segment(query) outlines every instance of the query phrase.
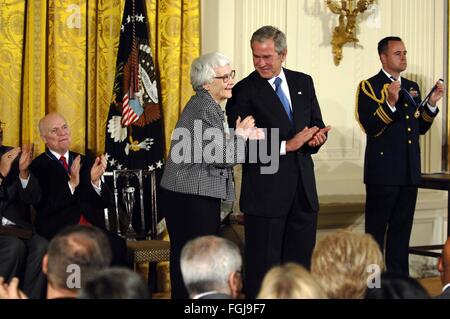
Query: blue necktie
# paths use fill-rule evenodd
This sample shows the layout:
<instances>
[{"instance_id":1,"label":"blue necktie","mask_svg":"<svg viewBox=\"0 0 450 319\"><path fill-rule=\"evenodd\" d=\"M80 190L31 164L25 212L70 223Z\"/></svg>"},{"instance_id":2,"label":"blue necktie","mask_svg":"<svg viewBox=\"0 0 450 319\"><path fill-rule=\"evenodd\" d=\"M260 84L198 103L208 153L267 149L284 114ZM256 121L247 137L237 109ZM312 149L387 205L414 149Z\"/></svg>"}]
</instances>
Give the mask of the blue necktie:
<instances>
[{"instance_id":1,"label":"blue necktie","mask_svg":"<svg viewBox=\"0 0 450 319\"><path fill-rule=\"evenodd\" d=\"M281 85L282 79L278 77L275 80L275 86L276 90L275 91L281 102L291 123L293 123L293 116L289 101L283 91L281 87Z\"/></svg>"}]
</instances>

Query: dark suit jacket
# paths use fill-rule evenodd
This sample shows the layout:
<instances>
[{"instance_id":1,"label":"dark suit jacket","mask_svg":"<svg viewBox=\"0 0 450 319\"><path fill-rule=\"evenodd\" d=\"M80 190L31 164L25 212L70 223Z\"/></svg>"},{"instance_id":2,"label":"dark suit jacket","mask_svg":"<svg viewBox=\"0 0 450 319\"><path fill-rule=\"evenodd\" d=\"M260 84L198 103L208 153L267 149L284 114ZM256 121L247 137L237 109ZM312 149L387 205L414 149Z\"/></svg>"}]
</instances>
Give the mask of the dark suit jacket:
<instances>
[{"instance_id":1,"label":"dark suit jacket","mask_svg":"<svg viewBox=\"0 0 450 319\"><path fill-rule=\"evenodd\" d=\"M13 222L18 226L27 229L33 229L30 213L30 204L35 204L40 199L41 191L37 179L31 174L26 188L23 190L19 177L18 160L16 159L13 164L9 173L0 186L0 222L2 217L4 217ZM0 156L10 149L9 147L1 146L0 149Z\"/></svg>"},{"instance_id":2,"label":"dark suit jacket","mask_svg":"<svg viewBox=\"0 0 450 319\"><path fill-rule=\"evenodd\" d=\"M358 89L357 112L358 119L367 136L367 141L364 166L364 182L368 184L389 185L416 185L420 183L421 170L420 157L419 135L427 132L438 112L432 114L427 105L416 113L417 107L406 97L406 93L401 91L396 107L396 113L392 111L385 101L381 101L383 86L391 81L381 70L377 75L359 84ZM421 100L419 86L414 82L402 77L400 86L409 92L418 92L415 101L418 105Z\"/></svg>"},{"instance_id":3,"label":"dark suit jacket","mask_svg":"<svg viewBox=\"0 0 450 319\"><path fill-rule=\"evenodd\" d=\"M291 124L280 100L267 80L260 77L256 70L235 85L232 98L227 101L226 110L230 127L235 127L236 118L240 115L242 120L246 115L251 115L255 118L256 126L267 129L266 136L269 142L272 137L271 128L279 129L279 136L277 142L286 141L290 139L305 127L317 126L323 128L324 126L312 79L309 75L285 69L284 70L289 88L293 111L294 125ZM297 188L299 177L312 209L318 211L318 202L314 172L314 165L310 155L317 152L319 148L312 148L305 144L296 152L290 152L283 156L279 156L279 148L272 150L268 146L269 152L275 152L279 157L279 171L274 174L261 174L260 168L265 165L260 161L256 163L244 163L243 168L242 186L240 201L241 210L245 213L258 216L275 217L288 215Z\"/></svg>"},{"instance_id":4,"label":"dark suit jacket","mask_svg":"<svg viewBox=\"0 0 450 319\"><path fill-rule=\"evenodd\" d=\"M68 185L69 177L64 168L58 160L53 159L46 151L34 159L31 165L31 170L38 179L42 189L42 196L40 201L35 205L37 213L36 218L36 229L39 234L48 239L50 239L59 231L66 226L78 224L81 214L92 224L100 228L105 228L105 223L103 211L112 201L112 193L106 184L102 183L101 197L97 194L90 181L90 172L93 162L81 155L80 183L76 188L74 194L72 195ZM70 155L69 166L78 154L70 151Z\"/></svg>"}]
</instances>

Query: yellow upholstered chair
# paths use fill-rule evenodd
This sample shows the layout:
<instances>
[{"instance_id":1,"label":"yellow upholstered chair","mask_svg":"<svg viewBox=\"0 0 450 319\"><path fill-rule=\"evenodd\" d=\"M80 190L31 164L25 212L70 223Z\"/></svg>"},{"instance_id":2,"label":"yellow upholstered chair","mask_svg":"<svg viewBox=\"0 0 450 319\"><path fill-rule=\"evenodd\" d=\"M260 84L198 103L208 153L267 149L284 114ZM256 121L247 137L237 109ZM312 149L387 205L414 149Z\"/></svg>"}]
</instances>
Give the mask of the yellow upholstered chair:
<instances>
[{"instance_id":1,"label":"yellow upholstered chair","mask_svg":"<svg viewBox=\"0 0 450 319\"><path fill-rule=\"evenodd\" d=\"M127 247L132 258L134 266L134 270L145 278L149 284L149 287L155 287L152 283L156 283L156 289L153 293L153 298L170 298L170 281L168 264L170 256L170 242L163 240L137 240L135 241L127 241ZM156 272L150 272L150 266L153 263L158 263ZM150 276L156 276L154 278Z\"/></svg>"},{"instance_id":2,"label":"yellow upholstered chair","mask_svg":"<svg viewBox=\"0 0 450 319\"><path fill-rule=\"evenodd\" d=\"M132 252L133 262L135 264L143 263L169 261L170 255L170 244L168 241L160 240L138 240L134 241L127 241L127 245L128 249Z\"/></svg>"}]
</instances>

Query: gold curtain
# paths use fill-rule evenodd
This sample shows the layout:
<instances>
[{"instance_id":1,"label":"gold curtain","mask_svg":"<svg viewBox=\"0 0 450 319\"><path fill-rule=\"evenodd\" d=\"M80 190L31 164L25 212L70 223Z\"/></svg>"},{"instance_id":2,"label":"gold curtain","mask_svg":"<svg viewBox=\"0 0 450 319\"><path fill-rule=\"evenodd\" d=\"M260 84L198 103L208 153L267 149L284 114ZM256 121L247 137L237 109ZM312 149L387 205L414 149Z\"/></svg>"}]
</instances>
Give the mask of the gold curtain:
<instances>
[{"instance_id":1,"label":"gold curtain","mask_svg":"<svg viewBox=\"0 0 450 319\"><path fill-rule=\"evenodd\" d=\"M164 127L166 146L166 155L168 154L171 134L174 128L182 109L193 93L189 76L191 62L200 54L200 41L199 34L200 30L199 13L200 9L199 4L200 0L160 0L158 1L147 1L147 10L150 20L151 30L156 30L156 36L151 38L156 48L156 58L158 62L157 67L159 68L161 91L161 98L163 107Z\"/></svg>"},{"instance_id":2,"label":"gold curtain","mask_svg":"<svg viewBox=\"0 0 450 319\"><path fill-rule=\"evenodd\" d=\"M7 123L3 144L16 145L32 142L36 143L36 153L43 151L44 146L39 137L38 120L48 112L57 111L63 114L71 127L73 140L71 149L83 153L88 149L96 153L104 152L105 125L111 98L122 15L125 0L98 0L94 1L58 0L3 0L0 5L0 120ZM182 108L192 94L189 82L189 68L192 60L199 55L199 0L146 0L152 47L160 77L160 89L164 120L164 128L167 150L171 133Z\"/></svg>"}]
</instances>

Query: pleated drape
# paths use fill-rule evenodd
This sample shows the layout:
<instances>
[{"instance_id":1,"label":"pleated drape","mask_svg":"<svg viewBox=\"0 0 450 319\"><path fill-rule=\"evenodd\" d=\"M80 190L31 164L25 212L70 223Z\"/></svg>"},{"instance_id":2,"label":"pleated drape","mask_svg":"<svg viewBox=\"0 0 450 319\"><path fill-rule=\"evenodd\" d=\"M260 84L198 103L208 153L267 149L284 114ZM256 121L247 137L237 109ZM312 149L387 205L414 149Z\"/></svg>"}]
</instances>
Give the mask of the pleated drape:
<instances>
[{"instance_id":1,"label":"pleated drape","mask_svg":"<svg viewBox=\"0 0 450 319\"><path fill-rule=\"evenodd\" d=\"M121 21L125 0L92 0L88 1L60 0L6 0L0 3L0 120L7 123L4 136L4 144L12 146L33 142L37 153L43 152L44 146L39 137L38 122L47 112L56 111L64 115L71 127L73 140L71 149L83 153L89 150L99 154L104 151L105 126L112 93ZM198 56L200 51L199 24L199 0L152 0L146 2L149 20L152 49L160 78L160 88L166 146L168 150L171 133L183 107L193 93L189 83L189 70L192 60Z\"/></svg>"}]
</instances>

